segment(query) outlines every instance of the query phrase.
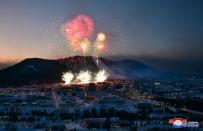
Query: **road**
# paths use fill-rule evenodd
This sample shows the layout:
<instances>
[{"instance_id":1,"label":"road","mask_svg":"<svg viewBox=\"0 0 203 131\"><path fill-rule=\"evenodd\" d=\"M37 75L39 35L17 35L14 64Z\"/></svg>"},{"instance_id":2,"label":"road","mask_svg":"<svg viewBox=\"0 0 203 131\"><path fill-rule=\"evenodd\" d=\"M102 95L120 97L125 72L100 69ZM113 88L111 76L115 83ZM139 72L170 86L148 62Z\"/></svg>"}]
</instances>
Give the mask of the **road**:
<instances>
[{"instance_id":1,"label":"road","mask_svg":"<svg viewBox=\"0 0 203 131\"><path fill-rule=\"evenodd\" d=\"M60 95L59 97L58 94L56 92L52 91L52 95L55 107L57 108L55 109L58 109L61 103Z\"/></svg>"}]
</instances>

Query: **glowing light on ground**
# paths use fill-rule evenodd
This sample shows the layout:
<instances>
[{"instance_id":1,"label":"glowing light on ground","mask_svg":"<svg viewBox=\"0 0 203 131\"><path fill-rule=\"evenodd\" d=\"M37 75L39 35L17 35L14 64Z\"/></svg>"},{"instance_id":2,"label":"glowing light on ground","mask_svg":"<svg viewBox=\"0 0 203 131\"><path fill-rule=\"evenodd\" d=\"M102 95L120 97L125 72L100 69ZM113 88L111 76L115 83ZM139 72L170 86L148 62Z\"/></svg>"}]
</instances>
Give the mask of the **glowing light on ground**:
<instances>
[{"instance_id":1,"label":"glowing light on ground","mask_svg":"<svg viewBox=\"0 0 203 131\"><path fill-rule=\"evenodd\" d=\"M70 84L74 77L74 76L71 72L67 72L62 75L62 79L65 83L63 84Z\"/></svg>"},{"instance_id":2,"label":"glowing light on ground","mask_svg":"<svg viewBox=\"0 0 203 131\"><path fill-rule=\"evenodd\" d=\"M105 82L103 81L107 80L108 76L109 76L107 72L104 70L100 70L96 75L95 79L97 83L98 82Z\"/></svg>"},{"instance_id":3,"label":"glowing light on ground","mask_svg":"<svg viewBox=\"0 0 203 131\"><path fill-rule=\"evenodd\" d=\"M86 71L82 71L77 75L76 79L79 80L80 83L85 84L90 83L92 78L91 73L92 72Z\"/></svg>"},{"instance_id":4,"label":"glowing light on ground","mask_svg":"<svg viewBox=\"0 0 203 131\"><path fill-rule=\"evenodd\" d=\"M95 74L89 71L80 71L80 73L76 75L75 75L70 72L63 73L62 78L63 81L65 82L64 85L73 84L84 84L93 83L102 82L106 81L109 76L109 75L104 69L102 70L101 70L97 73ZM72 80L74 79L75 76L76 78L76 80ZM95 78L91 77L94 76L95 76Z\"/></svg>"}]
</instances>

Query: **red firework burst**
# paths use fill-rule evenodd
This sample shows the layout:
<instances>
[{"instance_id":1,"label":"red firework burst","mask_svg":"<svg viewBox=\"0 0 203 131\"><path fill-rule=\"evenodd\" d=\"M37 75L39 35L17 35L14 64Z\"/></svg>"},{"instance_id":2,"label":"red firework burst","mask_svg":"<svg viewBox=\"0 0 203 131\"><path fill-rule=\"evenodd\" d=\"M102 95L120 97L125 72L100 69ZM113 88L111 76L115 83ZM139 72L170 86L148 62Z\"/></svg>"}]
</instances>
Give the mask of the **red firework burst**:
<instances>
[{"instance_id":1,"label":"red firework burst","mask_svg":"<svg viewBox=\"0 0 203 131\"><path fill-rule=\"evenodd\" d=\"M94 24L93 19L88 16L84 15L79 15L77 16L71 20L67 22L64 26L64 34L67 39L74 43L75 42L80 41L82 40L90 37L94 31Z\"/></svg>"}]
</instances>

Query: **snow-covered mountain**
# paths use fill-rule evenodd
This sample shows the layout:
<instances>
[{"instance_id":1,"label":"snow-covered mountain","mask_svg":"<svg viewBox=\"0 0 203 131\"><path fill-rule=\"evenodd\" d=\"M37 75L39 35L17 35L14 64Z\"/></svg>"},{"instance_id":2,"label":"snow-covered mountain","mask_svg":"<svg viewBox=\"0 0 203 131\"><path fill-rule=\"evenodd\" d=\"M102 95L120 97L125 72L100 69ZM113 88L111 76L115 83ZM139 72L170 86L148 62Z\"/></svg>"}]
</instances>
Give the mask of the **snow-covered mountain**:
<instances>
[{"instance_id":1,"label":"snow-covered mountain","mask_svg":"<svg viewBox=\"0 0 203 131\"><path fill-rule=\"evenodd\" d=\"M114 61L103 58L99 58L98 61L96 58L89 56L83 57L85 56L73 56L75 57L64 58L66 59L53 60L49 60L37 58L34 58L26 59L19 63L15 65L2 70L0 70L0 85L12 85L25 84L31 82L57 82L61 81L61 76L63 72L70 71L74 73L78 73L81 70L88 70L92 72L96 72L100 69L105 69L110 75L110 79L136 79L140 78L145 79L157 79L165 77L171 76L171 74L164 72L158 70L134 60L126 60Z\"/></svg>"}]
</instances>

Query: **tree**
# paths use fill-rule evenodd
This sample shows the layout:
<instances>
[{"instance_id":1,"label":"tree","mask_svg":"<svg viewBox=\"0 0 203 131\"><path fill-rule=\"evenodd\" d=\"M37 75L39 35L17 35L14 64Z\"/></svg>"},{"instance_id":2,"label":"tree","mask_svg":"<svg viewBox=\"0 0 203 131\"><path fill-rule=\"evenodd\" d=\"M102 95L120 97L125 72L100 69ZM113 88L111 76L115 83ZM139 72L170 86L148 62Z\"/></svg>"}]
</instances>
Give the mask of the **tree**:
<instances>
[{"instance_id":1,"label":"tree","mask_svg":"<svg viewBox=\"0 0 203 131\"><path fill-rule=\"evenodd\" d=\"M6 131L16 131L17 129L18 128L14 125L10 123L5 126Z\"/></svg>"},{"instance_id":2,"label":"tree","mask_svg":"<svg viewBox=\"0 0 203 131\"><path fill-rule=\"evenodd\" d=\"M96 87L95 83L90 83L88 87L88 91L96 91Z\"/></svg>"},{"instance_id":3,"label":"tree","mask_svg":"<svg viewBox=\"0 0 203 131\"><path fill-rule=\"evenodd\" d=\"M92 108L92 116L93 118L97 117L97 112L95 108Z\"/></svg>"},{"instance_id":4,"label":"tree","mask_svg":"<svg viewBox=\"0 0 203 131\"><path fill-rule=\"evenodd\" d=\"M104 128L107 128L105 129L110 130L111 126L111 119L108 117L107 117L104 124Z\"/></svg>"}]
</instances>

